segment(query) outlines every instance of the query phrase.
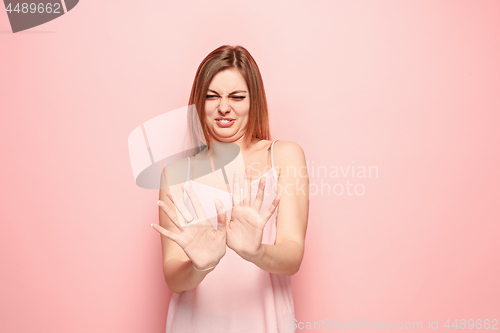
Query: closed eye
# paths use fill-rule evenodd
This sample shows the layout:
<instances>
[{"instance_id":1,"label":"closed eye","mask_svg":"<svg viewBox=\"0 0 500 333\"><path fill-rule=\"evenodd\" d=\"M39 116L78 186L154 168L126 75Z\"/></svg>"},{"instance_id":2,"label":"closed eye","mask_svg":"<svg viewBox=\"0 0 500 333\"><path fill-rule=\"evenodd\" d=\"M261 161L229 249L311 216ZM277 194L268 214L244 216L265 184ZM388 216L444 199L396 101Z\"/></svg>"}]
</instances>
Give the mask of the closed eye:
<instances>
[{"instance_id":1,"label":"closed eye","mask_svg":"<svg viewBox=\"0 0 500 333\"><path fill-rule=\"evenodd\" d=\"M231 96L232 99L242 100L247 97L245 96ZM208 99L217 98L220 96L214 95L206 95L207 100Z\"/></svg>"}]
</instances>

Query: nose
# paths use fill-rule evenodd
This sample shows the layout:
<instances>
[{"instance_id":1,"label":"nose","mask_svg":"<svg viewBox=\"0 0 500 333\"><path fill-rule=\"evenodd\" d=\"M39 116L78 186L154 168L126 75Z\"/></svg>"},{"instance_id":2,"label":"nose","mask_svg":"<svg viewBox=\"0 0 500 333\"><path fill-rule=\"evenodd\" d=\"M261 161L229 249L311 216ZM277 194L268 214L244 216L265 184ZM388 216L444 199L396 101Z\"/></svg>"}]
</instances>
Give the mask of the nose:
<instances>
[{"instance_id":1,"label":"nose","mask_svg":"<svg viewBox=\"0 0 500 333\"><path fill-rule=\"evenodd\" d=\"M219 111L222 113L228 113L230 110L229 102L229 98L221 97L220 103L219 106Z\"/></svg>"}]
</instances>

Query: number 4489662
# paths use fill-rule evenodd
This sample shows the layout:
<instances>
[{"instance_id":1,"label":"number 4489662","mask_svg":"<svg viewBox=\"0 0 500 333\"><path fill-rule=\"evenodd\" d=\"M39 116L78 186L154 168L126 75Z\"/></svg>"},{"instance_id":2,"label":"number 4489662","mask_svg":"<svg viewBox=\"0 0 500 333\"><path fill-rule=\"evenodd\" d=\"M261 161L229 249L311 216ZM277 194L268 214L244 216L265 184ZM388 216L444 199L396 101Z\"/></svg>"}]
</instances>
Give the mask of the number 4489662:
<instances>
[{"instance_id":1,"label":"number 4489662","mask_svg":"<svg viewBox=\"0 0 500 333\"><path fill-rule=\"evenodd\" d=\"M480 319L475 320L471 319L468 320L464 319L459 319L461 320L455 319L455 320L451 326L450 325L450 320L448 319L444 325L444 327L448 328L463 329L498 329L498 320L493 318L490 322L490 319L485 319L484 321Z\"/></svg>"}]
</instances>

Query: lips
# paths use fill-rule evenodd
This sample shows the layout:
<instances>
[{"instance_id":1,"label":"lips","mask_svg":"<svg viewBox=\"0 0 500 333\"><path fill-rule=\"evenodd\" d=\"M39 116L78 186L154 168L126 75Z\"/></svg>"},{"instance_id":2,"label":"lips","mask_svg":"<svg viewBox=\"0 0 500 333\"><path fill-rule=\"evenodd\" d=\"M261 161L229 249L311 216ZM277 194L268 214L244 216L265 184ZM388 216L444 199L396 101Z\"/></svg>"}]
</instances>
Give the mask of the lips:
<instances>
[{"instance_id":1,"label":"lips","mask_svg":"<svg viewBox=\"0 0 500 333\"><path fill-rule=\"evenodd\" d=\"M223 117L219 117L215 119L216 122L219 127L224 127L222 128L230 127L235 121L235 119Z\"/></svg>"}]
</instances>

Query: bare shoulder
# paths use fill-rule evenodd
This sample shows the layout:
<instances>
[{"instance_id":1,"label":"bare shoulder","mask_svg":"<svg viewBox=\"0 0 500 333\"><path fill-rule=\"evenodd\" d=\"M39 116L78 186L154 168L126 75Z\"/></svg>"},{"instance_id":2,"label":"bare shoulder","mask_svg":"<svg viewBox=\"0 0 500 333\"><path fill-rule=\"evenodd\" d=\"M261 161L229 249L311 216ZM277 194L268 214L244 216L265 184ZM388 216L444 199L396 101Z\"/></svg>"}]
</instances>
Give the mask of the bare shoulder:
<instances>
[{"instance_id":1,"label":"bare shoulder","mask_svg":"<svg viewBox=\"0 0 500 333\"><path fill-rule=\"evenodd\" d=\"M303 161L305 164L305 154L301 146L295 142L291 141L283 141L279 140L274 144L273 153L276 161L279 165L283 166L290 165L294 165Z\"/></svg>"},{"instance_id":2,"label":"bare shoulder","mask_svg":"<svg viewBox=\"0 0 500 333\"><path fill-rule=\"evenodd\" d=\"M306 167L306 161L305 154L301 146L295 142L291 141L282 141L280 140L274 143L273 151L275 166L280 176L282 175L284 171L292 171L292 169L299 170Z\"/></svg>"}]
</instances>

